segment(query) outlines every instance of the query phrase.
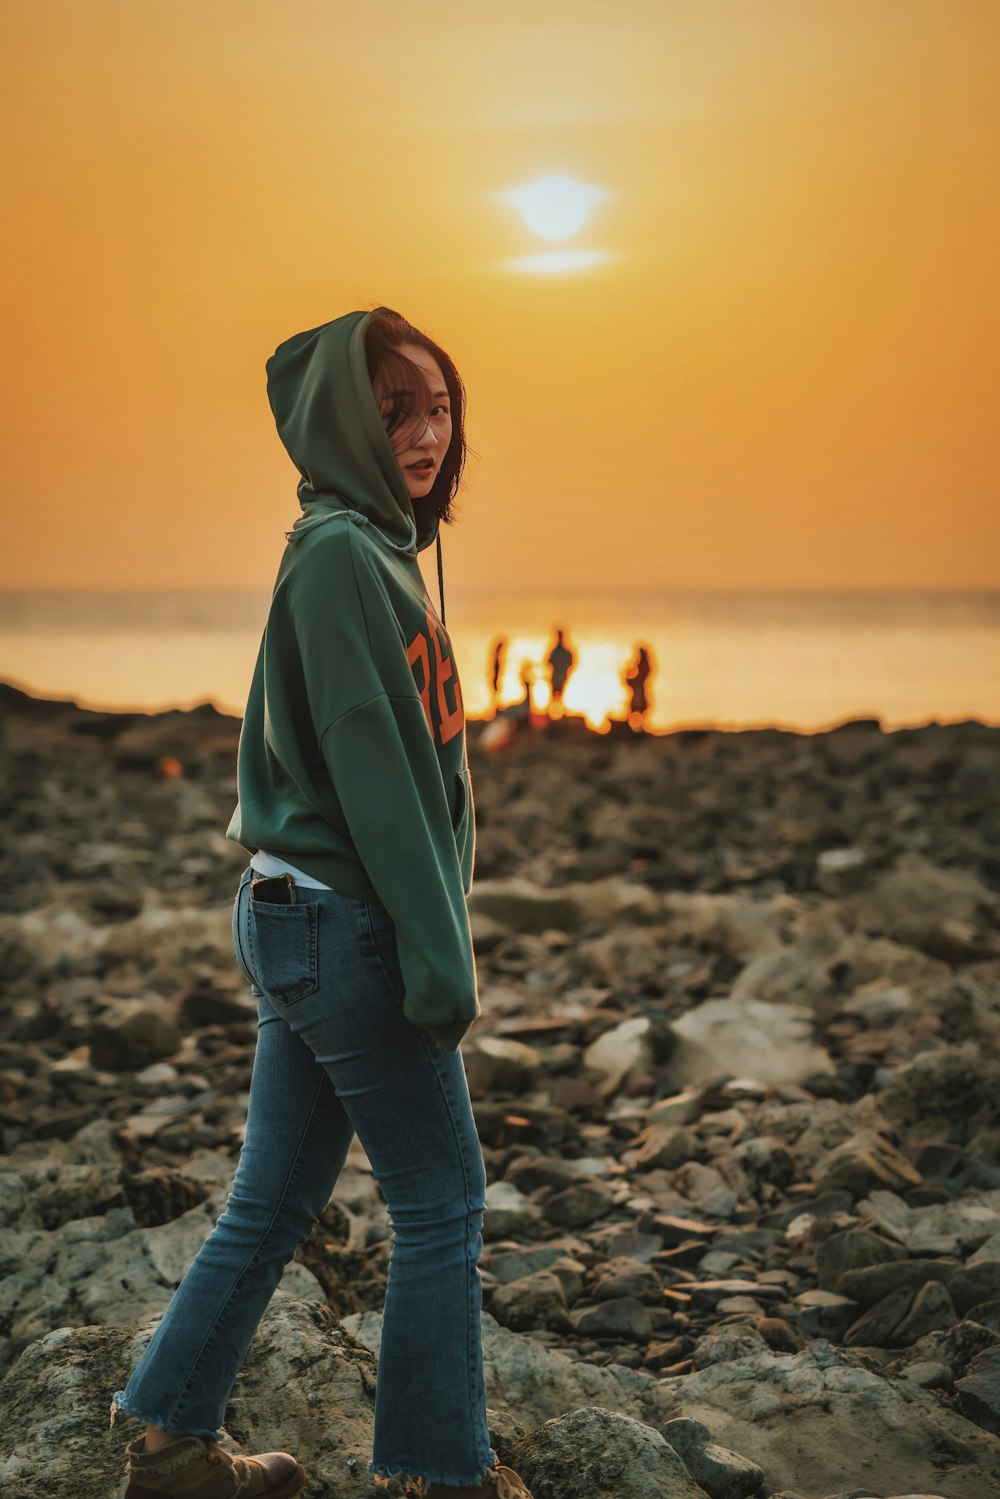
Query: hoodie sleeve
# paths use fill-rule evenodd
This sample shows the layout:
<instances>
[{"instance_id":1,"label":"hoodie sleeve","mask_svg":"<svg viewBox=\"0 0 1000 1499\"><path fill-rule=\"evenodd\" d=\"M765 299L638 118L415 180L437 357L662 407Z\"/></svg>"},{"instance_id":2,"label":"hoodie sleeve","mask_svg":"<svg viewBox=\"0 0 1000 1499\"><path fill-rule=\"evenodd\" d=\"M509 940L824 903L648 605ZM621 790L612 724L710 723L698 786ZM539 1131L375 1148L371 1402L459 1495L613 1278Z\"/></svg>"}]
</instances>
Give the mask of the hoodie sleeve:
<instances>
[{"instance_id":1,"label":"hoodie sleeve","mask_svg":"<svg viewBox=\"0 0 1000 1499\"><path fill-rule=\"evenodd\" d=\"M293 606L308 698L321 753L362 864L395 925L399 960L404 982L404 1015L448 1049L454 1049L479 1011L471 931L452 816L436 750L412 673L405 667L413 691L389 693L378 666L386 651L398 650L405 664L405 648L391 607L365 567L355 569L347 535L342 546L316 548L313 559L323 565L307 568Z\"/></svg>"}]
</instances>

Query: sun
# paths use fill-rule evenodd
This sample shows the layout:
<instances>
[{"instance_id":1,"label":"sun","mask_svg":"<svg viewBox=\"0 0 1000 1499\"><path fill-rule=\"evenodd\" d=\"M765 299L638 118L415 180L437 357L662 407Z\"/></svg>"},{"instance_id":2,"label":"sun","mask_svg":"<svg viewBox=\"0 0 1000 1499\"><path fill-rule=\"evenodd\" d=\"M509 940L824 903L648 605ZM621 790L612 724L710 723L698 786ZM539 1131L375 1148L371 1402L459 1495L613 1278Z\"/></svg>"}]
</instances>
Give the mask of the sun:
<instances>
[{"instance_id":1,"label":"sun","mask_svg":"<svg viewBox=\"0 0 1000 1499\"><path fill-rule=\"evenodd\" d=\"M581 183L562 175L550 175L504 192L501 199L515 208L521 215L528 227L541 238L549 240L566 239L577 233L585 225L593 207L606 196L606 190Z\"/></svg>"}]
</instances>

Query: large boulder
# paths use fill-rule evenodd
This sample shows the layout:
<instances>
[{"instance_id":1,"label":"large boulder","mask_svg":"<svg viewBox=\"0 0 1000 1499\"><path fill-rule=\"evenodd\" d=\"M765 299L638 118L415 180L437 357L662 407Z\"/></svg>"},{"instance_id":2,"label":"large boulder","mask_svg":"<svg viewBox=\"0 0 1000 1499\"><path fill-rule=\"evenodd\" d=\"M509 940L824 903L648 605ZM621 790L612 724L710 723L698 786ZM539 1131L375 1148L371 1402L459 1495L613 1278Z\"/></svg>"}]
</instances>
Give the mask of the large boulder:
<instances>
[{"instance_id":1,"label":"large boulder","mask_svg":"<svg viewBox=\"0 0 1000 1499\"><path fill-rule=\"evenodd\" d=\"M512 1459L518 1472L535 1494L551 1499L655 1499L705 1499L704 1491L691 1478L681 1458L658 1432L614 1410L591 1407L578 1409L565 1416L550 1420L513 1445Z\"/></svg>"},{"instance_id":2,"label":"large boulder","mask_svg":"<svg viewBox=\"0 0 1000 1499\"><path fill-rule=\"evenodd\" d=\"M299 1301L278 1292L264 1316L237 1379L224 1417L232 1451L288 1450L298 1456L310 1473L309 1494L317 1499L385 1499L386 1491L367 1476L374 1419L375 1357L339 1327L328 1308L318 1303ZM124 1488L124 1445L142 1430L141 1422L119 1413L113 1430L109 1428L110 1403L115 1390L123 1387L152 1335L152 1322L140 1327L60 1328L29 1346L0 1385L0 1427L4 1434L0 1471L0 1493L9 1494L43 1492L52 1499L110 1499Z\"/></svg>"},{"instance_id":3,"label":"large boulder","mask_svg":"<svg viewBox=\"0 0 1000 1499\"><path fill-rule=\"evenodd\" d=\"M769 1491L787 1489L805 1499L822 1499L836 1492L857 1490L860 1480L880 1494L933 1493L945 1487L949 1499L978 1499L1000 1489L1000 1438L975 1427L929 1392L875 1370L869 1362L817 1339L796 1355L785 1356L766 1351L711 1364L692 1374L661 1382L671 1417L684 1416L703 1422L718 1443L763 1467Z\"/></svg>"}]
</instances>

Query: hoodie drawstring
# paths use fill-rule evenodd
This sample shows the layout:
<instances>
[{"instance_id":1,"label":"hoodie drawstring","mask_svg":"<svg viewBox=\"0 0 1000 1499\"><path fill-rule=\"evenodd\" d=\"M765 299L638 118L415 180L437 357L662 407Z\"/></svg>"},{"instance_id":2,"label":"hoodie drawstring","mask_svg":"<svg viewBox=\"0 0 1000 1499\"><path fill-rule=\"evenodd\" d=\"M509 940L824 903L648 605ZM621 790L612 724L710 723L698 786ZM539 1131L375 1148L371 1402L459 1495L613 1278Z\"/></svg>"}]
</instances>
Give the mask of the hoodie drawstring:
<instances>
[{"instance_id":1,"label":"hoodie drawstring","mask_svg":"<svg viewBox=\"0 0 1000 1499\"><path fill-rule=\"evenodd\" d=\"M439 591L441 611L441 620L442 626L446 626L444 595L442 549L440 530L438 530L436 541L436 545Z\"/></svg>"}]
</instances>

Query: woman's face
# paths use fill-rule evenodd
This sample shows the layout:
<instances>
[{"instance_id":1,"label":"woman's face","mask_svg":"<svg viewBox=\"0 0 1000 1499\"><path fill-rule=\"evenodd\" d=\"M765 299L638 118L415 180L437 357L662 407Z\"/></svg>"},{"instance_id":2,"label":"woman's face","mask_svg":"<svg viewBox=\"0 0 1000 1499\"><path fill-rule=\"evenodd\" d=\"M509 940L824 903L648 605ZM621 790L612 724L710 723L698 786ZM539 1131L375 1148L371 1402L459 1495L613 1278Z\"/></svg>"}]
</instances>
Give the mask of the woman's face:
<instances>
[{"instance_id":1,"label":"woman's face","mask_svg":"<svg viewBox=\"0 0 1000 1499\"><path fill-rule=\"evenodd\" d=\"M411 500L421 499L428 494L439 472L450 443L452 434L452 420L450 399L439 363L429 351L414 342L399 345L399 351L419 369L429 388L430 410L426 423L405 418L391 438L393 449ZM375 390L383 421L388 426L397 399L406 399L407 393Z\"/></svg>"}]
</instances>

